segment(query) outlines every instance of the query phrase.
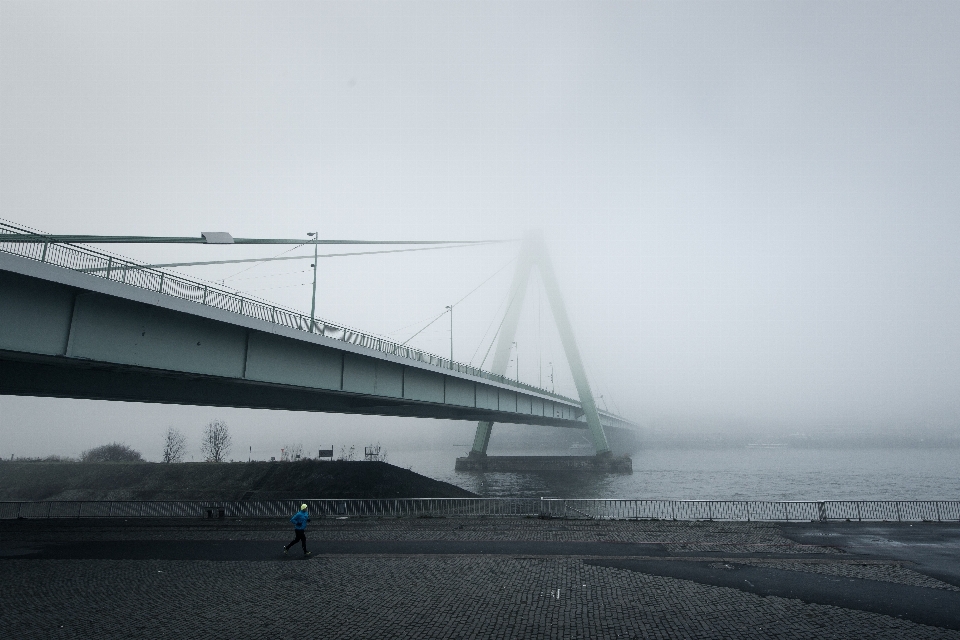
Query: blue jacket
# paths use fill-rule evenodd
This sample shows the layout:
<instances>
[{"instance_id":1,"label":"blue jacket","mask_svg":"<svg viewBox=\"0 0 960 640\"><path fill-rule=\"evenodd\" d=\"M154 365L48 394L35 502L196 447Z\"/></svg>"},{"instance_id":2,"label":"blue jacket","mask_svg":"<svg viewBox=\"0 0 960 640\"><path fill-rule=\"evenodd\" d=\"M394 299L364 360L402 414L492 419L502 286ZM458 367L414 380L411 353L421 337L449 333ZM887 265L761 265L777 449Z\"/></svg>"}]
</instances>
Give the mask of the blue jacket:
<instances>
[{"instance_id":1,"label":"blue jacket","mask_svg":"<svg viewBox=\"0 0 960 640\"><path fill-rule=\"evenodd\" d=\"M290 520L294 525L295 530L305 530L308 522L310 521L310 517L306 511L298 511Z\"/></svg>"}]
</instances>

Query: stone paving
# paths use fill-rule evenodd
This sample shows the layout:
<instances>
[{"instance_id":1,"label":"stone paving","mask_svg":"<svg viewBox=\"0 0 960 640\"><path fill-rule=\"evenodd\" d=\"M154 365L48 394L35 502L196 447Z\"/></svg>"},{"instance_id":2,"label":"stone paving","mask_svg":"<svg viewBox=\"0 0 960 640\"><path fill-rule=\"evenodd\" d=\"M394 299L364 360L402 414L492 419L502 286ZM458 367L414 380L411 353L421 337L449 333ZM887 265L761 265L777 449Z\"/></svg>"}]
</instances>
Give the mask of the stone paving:
<instances>
[{"instance_id":1,"label":"stone paving","mask_svg":"<svg viewBox=\"0 0 960 640\"><path fill-rule=\"evenodd\" d=\"M0 559L0 638L173 638L196 637L235 638L821 638L960 638L960 632L917 624L884 615L769 596L762 597L734 589L586 564L583 558L458 555L349 555L283 558L278 547L291 536L284 522L227 522L154 527L138 524L32 521L0 525L0 547L39 541L114 540L277 540L277 562L220 561ZM308 534L315 551L325 539L491 540L610 540L703 544L726 549L763 544L822 553L830 548L799 545L779 535L775 526L752 523L684 523L525 521L520 519L430 520L314 522ZM831 572L876 580L909 580L908 569L895 564L764 560L790 570Z\"/></svg>"},{"instance_id":2,"label":"stone paving","mask_svg":"<svg viewBox=\"0 0 960 640\"><path fill-rule=\"evenodd\" d=\"M882 581L927 588L947 590L960 592L960 588L922 574L897 564L873 562L868 563L853 561L841 562L767 560L736 559L735 563L794 571L808 572L834 576Z\"/></svg>"},{"instance_id":3,"label":"stone paving","mask_svg":"<svg viewBox=\"0 0 960 640\"><path fill-rule=\"evenodd\" d=\"M461 557L340 557L272 563L149 561L46 561L14 560L0 563L0 637L18 638L232 637L236 638L316 637L326 638L960 638L958 632L923 626L880 615L771 597L764 598L734 590L621 570L587 566L577 559L525 559Z\"/></svg>"}]
</instances>

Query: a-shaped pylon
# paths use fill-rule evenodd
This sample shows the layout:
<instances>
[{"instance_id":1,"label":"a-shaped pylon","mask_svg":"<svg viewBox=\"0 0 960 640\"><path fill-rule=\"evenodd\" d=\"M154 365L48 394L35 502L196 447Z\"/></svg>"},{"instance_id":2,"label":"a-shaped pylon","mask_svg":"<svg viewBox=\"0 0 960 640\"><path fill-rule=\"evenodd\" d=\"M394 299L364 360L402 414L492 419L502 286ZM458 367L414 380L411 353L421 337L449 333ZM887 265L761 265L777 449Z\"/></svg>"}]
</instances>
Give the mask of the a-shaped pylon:
<instances>
[{"instance_id":1,"label":"a-shaped pylon","mask_svg":"<svg viewBox=\"0 0 960 640\"><path fill-rule=\"evenodd\" d=\"M511 287L510 297L498 338L491 369L492 374L505 375L507 366L532 268L537 266L552 312L564 350L579 396L585 419L598 455L609 454L610 451L595 402L549 256L542 238L536 234L529 234L522 244ZM486 455L493 423L489 421L479 422L470 456Z\"/></svg>"}]
</instances>

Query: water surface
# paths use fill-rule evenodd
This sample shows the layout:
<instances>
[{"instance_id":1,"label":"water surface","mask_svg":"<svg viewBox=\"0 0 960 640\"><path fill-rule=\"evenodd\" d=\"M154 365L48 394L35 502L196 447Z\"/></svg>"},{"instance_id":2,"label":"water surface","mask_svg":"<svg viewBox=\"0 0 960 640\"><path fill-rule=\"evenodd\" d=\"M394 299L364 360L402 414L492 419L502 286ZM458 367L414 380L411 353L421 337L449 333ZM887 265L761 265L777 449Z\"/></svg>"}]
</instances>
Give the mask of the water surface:
<instances>
[{"instance_id":1,"label":"water surface","mask_svg":"<svg viewBox=\"0 0 960 640\"><path fill-rule=\"evenodd\" d=\"M390 462L436 479L454 484L486 497L553 497L675 499L797 500L955 500L960 499L960 449L838 449L754 448L709 450L677 449L644 450L633 455L634 474L628 476L576 473L458 473L453 470L455 458L464 450L453 448L449 451L398 451L390 453ZM544 451L544 455L560 453Z\"/></svg>"}]
</instances>

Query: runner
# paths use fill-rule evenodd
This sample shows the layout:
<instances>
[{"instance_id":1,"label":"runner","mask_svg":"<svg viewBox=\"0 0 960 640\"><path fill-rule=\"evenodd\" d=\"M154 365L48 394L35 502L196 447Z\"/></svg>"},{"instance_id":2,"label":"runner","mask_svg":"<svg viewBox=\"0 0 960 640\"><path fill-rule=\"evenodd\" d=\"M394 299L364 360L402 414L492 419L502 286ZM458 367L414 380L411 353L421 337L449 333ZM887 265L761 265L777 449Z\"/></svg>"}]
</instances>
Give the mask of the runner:
<instances>
[{"instance_id":1,"label":"runner","mask_svg":"<svg viewBox=\"0 0 960 640\"><path fill-rule=\"evenodd\" d=\"M295 533L295 539L283 547L286 555L288 551L298 541L301 541L304 557L310 556L311 552L307 551L305 532L307 524L310 520L307 504L302 504L299 512L294 515L290 520L294 525Z\"/></svg>"}]
</instances>

